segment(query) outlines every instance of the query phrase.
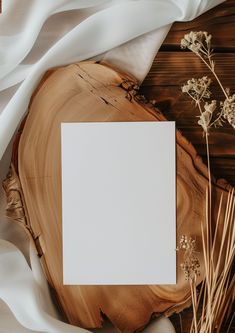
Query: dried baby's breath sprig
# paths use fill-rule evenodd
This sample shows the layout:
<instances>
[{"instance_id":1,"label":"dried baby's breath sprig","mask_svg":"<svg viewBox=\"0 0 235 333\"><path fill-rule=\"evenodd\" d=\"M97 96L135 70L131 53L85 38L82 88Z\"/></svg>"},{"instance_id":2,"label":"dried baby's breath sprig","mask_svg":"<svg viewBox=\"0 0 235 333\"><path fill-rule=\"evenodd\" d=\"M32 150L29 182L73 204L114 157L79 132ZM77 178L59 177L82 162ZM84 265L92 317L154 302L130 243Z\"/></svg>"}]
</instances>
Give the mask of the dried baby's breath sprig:
<instances>
[{"instance_id":1,"label":"dried baby's breath sprig","mask_svg":"<svg viewBox=\"0 0 235 333\"><path fill-rule=\"evenodd\" d=\"M211 79L210 79L206 76L201 77L203 78L196 78L198 79L192 78L193 79L187 81L187 83L182 86L182 92L186 93L195 101L203 99L208 99L211 97L211 93L210 89Z\"/></svg>"},{"instance_id":2,"label":"dried baby's breath sprig","mask_svg":"<svg viewBox=\"0 0 235 333\"><path fill-rule=\"evenodd\" d=\"M234 129L235 129L235 94L232 94L234 95L228 97L224 102L221 102L222 111L221 109L221 111L223 118L227 120Z\"/></svg>"},{"instance_id":3,"label":"dried baby's breath sprig","mask_svg":"<svg viewBox=\"0 0 235 333\"><path fill-rule=\"evenodd\" d=\"M213 49L212 51L211 46L211 40L212 36L207 32L203 31L195 32L196 31L191 31L190 33L185 35L183 39L181 41L181 48L184 49L188 48L188 49L204 58L207 58L212 56Z\"/></svg>"},{"instance_id":4,"label":"dried baby's breath sprig","mask_svg":"<svg viewBox=\"0 0 235 333\"><path fill-rule=\"evenodd\" d=\"M191 293L193 310L193 317L194 327L197 327L197 311L198 295L196 286L197 278L200 274L200 263L198 258L196 255L196 240L191 237L185 236L187 235L182 235L180 239L179 245L179 249L183 250L184 252L184 259L180 266L184 273L185 277L186 280L189 281Z\"/></svg>"},{"instance_id":5,"label":"dried baby's breath sprig","mask_svg":"<svg viewBox=\"0 0 235 333\"><path fill-rule=\"evenodd\" d=\"M181 41L181 48L184 49L188 49L197 55L210 69L210 70L214 71L215 67L215 63L212 59L213 55L213 50L211 47L211 42L212 36L205 31L198 31L200 32L191 31L190 33L185 35L183 39Z\"/></svg>"},{"instance_id":6,"label":"dried baby's breath sprig","mask_svg":"<svg viewBox=\"0 0 235 333\"><path fill-rule=\"evenodd\" d=\"M213 126L215 126L215 121L213 121L213 114L217 107L217 103L215 99L210 102L204 102L205 99L209 100L212 94L210 90L211 79L206 76L201 77L203 78L196 78L198 79L193 78L187 81L187 83L182 86L182 92L188 94L194 101L196 105L199 109L200 113L198 117L200 118L198 123L202 128L205 133L209 133L209 129ZM216 121L218 126L220 117L217 117Z\"/></svg>"},{"instance_id":7,"label":"dried baby's breath sprig","mask_svg":"<svg viewBox=\"0 0 235 333\"><path fill-rule=\"evenodd\" d=\"M180 244L179 248L183 250L184 252L184 259L183 263L180 264L182 270L183 270L186 280L196 281L196 277L200 275L200 265L199 260L195 254L196 252L196 244L195 239L192 238L185 235L182 235L180 240Z\"/></svg>"},{"instance_id":8,"label":"dried baby's breath sprig","mask_svg":"<svg viewBox=\"0 0 235 333\"><path fill-rule=\"evenodd\" d=\"M180 266L189 282L191 293L193 314L193 318L190 333L220 333L222 324L225 318L231 311L231 306L234 300L235 278L232 271L235 255L235 194L233 189L227 195L227 197L221 196L214 228L212 243L210 245L210 240L208 235L211 231L208 223L205 226L201 221L202 239L202 247L205 269L205 276L199 291L197 288L197 278L200 274L200 263L197 255L195 239L186 235L182 235L179 242L179 250L184 251L184 259ZM206 195L206 210L208 213L209 194L207 190ZM225 199L225 211L222 207ZM200 303L202 311L199 311ZM208 222L207 215L206 222Z\"/></svg>"},{"instance_id":9,"label":"dried baby's breath sprig","mask_svg":"<svg viewBox=\"0 0 235 333\"><path fill-rule=\"evenodd\" d=\"M208 133L209 130L212 125L213 125L212 120L213 114L216 109L217 105L216 100L212 100L209 104L207 101L204 105L204 110L199 117L198 123L203 129L205 133ZM218 118L217 123L219 120Z\"/></svg>"},{"instance_id":10,"label":"dried baby's breath sprig","mask_svg":"<svg viewBox=\"0 0 235 333\"><path fill-rule=\"evenodd\" d=\"M183 235L180 241L180 248L184 250L184 260L181 266L190 285L193 313L193 318L190 333L219 333L224 319L231 311L231 305L234 301L235 277L232 271L235 255L235 194L233 190L226 194L226 199L221 196L219 207L213 207L213 209L218 209L217 216L212 222L212 188L210 164L209 138L209 131L212 126L216 127L222 126L226 120L235 130L235 94L231 96L230 89L224 88L215 71L215 64L212 59L213 51L211 48L211 36L206 32L192 32L184 36L181 42L181 48L187 48L196 54L206 65L210 70L216 79L224 94L225 100L219 103L215 100L210 100L211 96L210 85L211 81L206 77L190 80L182 87L182 91L190 96L195 103L199 110L199 118L198 123L202 128L205 135L207 161L208 169L208 188L206 192L206 205L205 220L201 221L202 238L203 258L205 269L203 280L199 295L198 296L196 285L196 280L199 270L200 264L198 259L195 254L195 241ZM225 212L222 208L222 202L226 200ZM200 303L202 306L202 313L198 312Z\"/></svg>"},{"instance_id":11,"label":"dried baby's breath sprig","mask_svg":"<svg viewBox=\"0 0 235 333\"><path fill-rule=\"evenodd\" d=\"M215 63L212 59L213 55L213 50L211 47L211 42L212 36L206 32L205 31L195 32L191 31L190 33L185 35L183 39L181 41L181 48L186 48L188 49L197 55L204 63L209 69L212 73L220 86L226 98L230 97L229 96L228 90L224 88L220 80L215 71Z\"/></svg>"},{"instance_id":12,"label":"dried baby's breath sprig","mask_svg":"<svg viewBox=\"0 0 235 333\"><path fill-rule=\"evenodd\" d=\"M210 99L212 94L211 95L210 86L211 80L205 76L201 78L188 80L186 84L182 86L182 91L190 96L196 103L200 110L200 116L199 124L201 125L204 132L208 133L210 128L223 126L225 120L235 129L235 95L230 95L230 89L224 87L215 71L215 63L212 59L213 55L213 51L211 47L211 42L212 36L204 31L195 32L191 31L190 33L185 35L181 42L181 48L187 48L198 56L209 69L214 76L220 87L225 97L224 102L217 103L221 107L215 112L217 108L213 108L213 111L208 109L208 105L201 105L198 101L202 102L206 99ZM215 106L214 102L211 106ZM216 117L212 117L216 114Z\"/></svg>"}]
</instances>

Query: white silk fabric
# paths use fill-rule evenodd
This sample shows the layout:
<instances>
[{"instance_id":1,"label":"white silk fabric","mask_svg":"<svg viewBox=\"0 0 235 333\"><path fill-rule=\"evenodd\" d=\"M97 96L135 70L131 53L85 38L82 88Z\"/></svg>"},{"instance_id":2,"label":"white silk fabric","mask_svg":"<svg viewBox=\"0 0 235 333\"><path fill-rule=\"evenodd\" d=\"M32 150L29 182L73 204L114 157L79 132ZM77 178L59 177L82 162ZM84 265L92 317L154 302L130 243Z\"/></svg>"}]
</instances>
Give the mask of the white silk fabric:
<instances>
[{"instance_id":1,"label":"white silk fabric","mask_svg":"<svg viewBox=\"0 0 235 333\"><path fill-rule=\"evenodd\" d=\"M3 0L3 12L0 16L0 181L5 177L9 164L12 139L16 130L26 111L31 95L44 73L50 68L93 58L107 62L136 77L139 82L143 80L150 68L156 54L174 21L189 21L222 2L224 0ZM46 282L31 243L29 252L29 242L23 233L15 226L4 218L5 199L1 188L0 193L0 239L0 298L4 302L0 302L0 332L9 333L45 332L50 333L59 332L78 332L82 333L83 329L64 324L58 318L48 291Z\"/></svg>"}]
</instances>

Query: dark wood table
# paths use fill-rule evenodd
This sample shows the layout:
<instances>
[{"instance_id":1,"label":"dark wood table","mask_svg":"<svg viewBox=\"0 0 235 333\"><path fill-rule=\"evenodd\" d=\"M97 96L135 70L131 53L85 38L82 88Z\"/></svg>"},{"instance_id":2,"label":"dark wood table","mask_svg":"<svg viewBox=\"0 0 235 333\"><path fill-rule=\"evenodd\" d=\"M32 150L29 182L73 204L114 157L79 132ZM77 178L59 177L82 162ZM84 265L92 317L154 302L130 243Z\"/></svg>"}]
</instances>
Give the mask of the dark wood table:
<instances>
[{"instance_id":1,"label":"dark wood table","mask_svg":"<svg viewBox=\"0 0 235 333\"><path fill-rule=\"evenodd\" d=\"M215 55L214 59L216 63L216 70L224 85L231 88L231 92L235 94L235 0L229 0L190 22L174 24L155 59L152 67L141 87L141 92L150 100L155 100L157 103L157 107L161 110L168 120L175 120L177 128L183 133L185 137L191 141L199 153L205 161L205 145L201 128L197 123L197 111L189 98L181 93L181 86L189 79L206 75L210 76L213 80L212 89L216 100L223 100L223 96L218 86L208 70L192 52L181 50L179 44L185 33L192 31L207 31L213 36L212 43ZM210 136L210 149L212 173L217 178L225 178L230 184L235 185L235 131L230 125L226 124L222 128L212 129ZM176 328L177 332L189 333L192 315L191 309L187 309L182 312L180 316L176 314L171 318ZM230 333L235 332L235 322L229 330ZM221 332L227 332L226 327Z\"/></svg>"},{"instance_id":2,"label":"dark wood table","mask_svg":"<svg viewBox=\"0 0 235 333\"><path fill-rule=\"evenodd\" d=\"M201 128L197 123L197 118L198 112L194 107L190 99L181 92L181 87L188 79L205 75L212 76L205 66L191 51L182 51L179 46L181 38L187 33L191 31L207 31L213 35L212 43L215 55L216 69L224 85L231 88L231 92L235 94L235 0L229 0L224 3L209 11L193 21L184 23L175 23L168 35L155 59L152 67L148 75L142 85L141 90L147 98L156 100L158 108L162 111L168 120L175 120L177 127L194 145L201 156L205 158L205 146ZM235 185L235 130L227 124L223 127L218 129L212 130L210 137L211 151L211 161L213 173L216 178L224 178L230 183ZM223 100L223 96L214 78L212 86L215 98L218 100Z\"/></svg>"}]
</instances>

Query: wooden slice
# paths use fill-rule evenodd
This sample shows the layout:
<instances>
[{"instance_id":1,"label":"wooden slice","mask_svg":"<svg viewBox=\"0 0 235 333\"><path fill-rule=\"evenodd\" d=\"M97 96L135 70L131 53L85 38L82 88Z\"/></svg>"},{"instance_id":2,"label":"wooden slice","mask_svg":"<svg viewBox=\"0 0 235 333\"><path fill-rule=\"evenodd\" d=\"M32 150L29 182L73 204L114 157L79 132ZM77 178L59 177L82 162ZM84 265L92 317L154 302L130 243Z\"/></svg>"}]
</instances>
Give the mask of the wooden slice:
<instances>
[{"instance_id":1,"label":"wooden slice","mask_svg":"<svg viewBox=\"0 0 235 333\"><path fill-rule=\"evenodd\" d=\"M147 104L139 102L133 97L133 87L136 83L134 79L126 76L103 64L85 62L53 70L47 72L32 98L28 115L22 125L13 150L13 165L10 173L4 185L8 198L7 214L23 225L33 237L43 266L49 282L55 291L59 302L69 322L87 328L102 327L102 313L106 315L117 328L124 332L132 332L145 326L153 314L165 313L167 315L184 308L189 304L190 292L188 283L185 279L179 265L183 260L181 252L177 252L177 285L163 286L64 286L62 282L62 246L61 213L61 157L60 128L61 122L140 121L159 121L165 119L160 112ZM205 195L207 184L207 170L192 145L177 131L177 240L184 234L196 237L200 252L202 246L200 220L204 221L205 209ZM216 185L213 190L213 195L216 205L222 192L225 192L224 185ZM201 278L203 278L203 267L201 267ZM71 149L76 149L75 141ZM152 263L157 266L157 261Z\"/></svg>"}]
</instances>

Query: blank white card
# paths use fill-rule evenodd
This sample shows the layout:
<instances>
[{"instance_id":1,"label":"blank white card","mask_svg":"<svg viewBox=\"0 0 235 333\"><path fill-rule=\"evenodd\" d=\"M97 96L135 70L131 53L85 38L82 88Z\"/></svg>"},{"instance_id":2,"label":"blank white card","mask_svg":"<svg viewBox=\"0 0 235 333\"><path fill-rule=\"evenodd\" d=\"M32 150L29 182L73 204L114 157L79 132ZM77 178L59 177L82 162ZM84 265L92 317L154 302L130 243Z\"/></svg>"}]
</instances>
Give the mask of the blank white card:
<instances>
[{"instance_id":1,"label":"blank white card","mask_svg":"<svg viewBox=\"0 0 235 333\"><path fill-rule=\"evenodd\" d=\"M106 122L104 123L62 123L62 183L63 239L63 271L64 285L74 285L171 284L176 283L176 228L175 145L175 122Z\"/></svg>"}]
</instances>

